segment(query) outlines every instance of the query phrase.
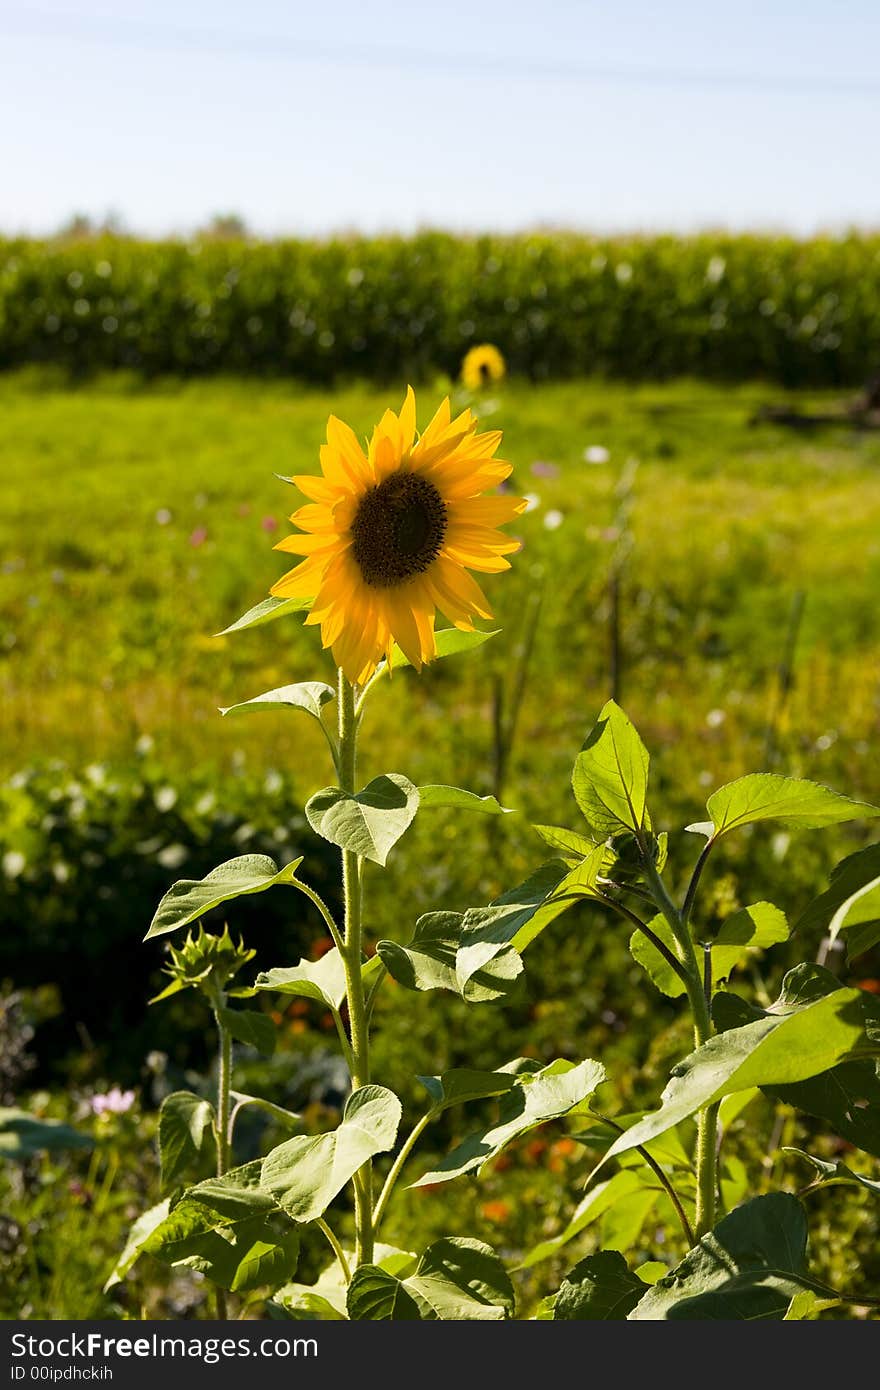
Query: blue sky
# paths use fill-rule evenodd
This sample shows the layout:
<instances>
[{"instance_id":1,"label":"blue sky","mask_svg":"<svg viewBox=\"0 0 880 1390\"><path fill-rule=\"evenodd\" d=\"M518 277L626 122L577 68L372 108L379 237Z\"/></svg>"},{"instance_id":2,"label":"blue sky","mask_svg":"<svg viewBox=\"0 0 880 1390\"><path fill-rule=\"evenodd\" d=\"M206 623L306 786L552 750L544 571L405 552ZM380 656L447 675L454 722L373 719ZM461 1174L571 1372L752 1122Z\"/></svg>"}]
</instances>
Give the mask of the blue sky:
<instances>
[{"instance_id":1,"label":"blue sky","mask_svg":"<svg viewBox=\"0 0 880 1390\"><path fill-rule=\"evenodd\" d=\"M854 225L880 227L876 145L880 119L880 7L875 0L770 0L738 3L551 0L403 5L385 0L310 0L309 5L277 0L48 0L39 4L0 0L0 113L4 146L0 194L0 230L42 232L57 226L76 209L100 216L113 209L131 229L148 233L190 230L218 211L238 211L260 233L317 233L342 229L407 231L421 225L506 229L551 224L601 230L773 227L803 232Z\"/></svg>"}]
</instances>

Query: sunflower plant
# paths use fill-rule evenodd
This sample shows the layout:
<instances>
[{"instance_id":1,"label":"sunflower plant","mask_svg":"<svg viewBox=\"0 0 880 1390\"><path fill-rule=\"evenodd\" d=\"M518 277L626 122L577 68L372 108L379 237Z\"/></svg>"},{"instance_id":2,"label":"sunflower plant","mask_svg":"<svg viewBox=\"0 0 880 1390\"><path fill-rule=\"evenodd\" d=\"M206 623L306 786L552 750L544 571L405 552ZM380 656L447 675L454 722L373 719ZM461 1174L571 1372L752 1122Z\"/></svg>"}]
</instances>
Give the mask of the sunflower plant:
<instances>
[{"instance_id":1,"label":"sunflower plant","mask_svg":"<svg viewBox=\"0 0 880 1390\"><path fill-rule=\"evenodd\" d=\"M411 389L399 412L387 411L364 448L346 424L331 416L317 474L289 479L308 500L290 518L298 530L276 547L300 560L229 632L304 612L338 669L334 685L313 680L279 687L232 709L290 708L317 721L325 736L336 781L312 795L304 810L313 830L340 850L342 912L337 913L311 885L301 856L280 868L264 855L240 855L197 881L176 882L159 904L147 936L177 932L241 895L291 889L311 900L334 945L325 955L260 973L251 986L233 984L251 955L228 936L192 935L171 956L169 993L196 987L212 1005L220 1046L216 1103L184 1091L167 1098L158 1136L167 1198L140 1218L110 1281L121 1279L141 1253L201 1272L216 1286L218 1312L270 1296L275 1315L294 1318L502 1320L515 1316L514 1286L501 1258L483 1242L452 1233L417 1251L395 1249L381 1240L389 1207L423 1134L451 1108L486 1103L492 1112L411 1186L437 1187L484 1170L513 1142L545 1122L563 1120L591 1160L585 1196L565 1226L519 1258L520 1270L556 1258L612 1210L633 1244L652 1211L668 1233L657 1258L633 1267L625 1249L596 1247L573 1267L536 1316L557 1319L802 1318L842 1305L880 1306L871 1292L830 1289L811 1273L807 1258L808 1194L832 1182L879 1190L860 1154L880 1156L880 1007L873 997L809 962L788 971L778 1001L744 999L741 971L791 935L784 913L767 902L752 903L714 929L700 911L700 885L719 843L769 821L794 831L877 817L880 811L811 782L764 773L743 777L708 798L708 821L686 828L704 842L680 896L668 884L667 839L649 805L649 755L636 729L614 701L605 706L575 761L571 785L582 820L576 829L539 823L533 829L553 854L523 882L484 906L427 913L393 939L365 941L364 893L418 813L440 806L495 816L506 814L496 798L387 772L362 785L357 756L365 709L396 668L415 668L478 646L490 636L474 624L493 615L476 575L506 571L518 544L500 529L524 509L523 500L497 490L512 468L496 457L501 434L480 431L469 409L454 417L446 400L420 434ZM649 989L686 1002L695 1049L675 1065L656 1109L621 1114L601 1061L516 1058L417 1078L425 1097L421 1113L404 1121L403 1105L371 1065L371 1028L376 1000L388 979L417 994L444 989L471 1004L504 1004L519 984L526 954L549 924L576 905L618 918ZM318 1001L332 1017L351 1089L336 1129L315 1135L296 1131L261 1157L235 1162L235 1123L243 1105L262 1104L291 1132L304 1128L299 1115L231 1089L232 1040L272 1050L272 1020L247 1002L264 994ZM723 1141L738 1115L760 1095L824 1121L857 1155L848 1165L794 1152L783 1161L815 1172L800 1194L767 1190L738 1163L724 1163ZM880 858L874 845L845 859L803 923L849 937L853 956L880 940ZM327 1266L314 1283L296 1282L301 1242L308 1231L326 1243Z\"/></svg>"}]
</instances>

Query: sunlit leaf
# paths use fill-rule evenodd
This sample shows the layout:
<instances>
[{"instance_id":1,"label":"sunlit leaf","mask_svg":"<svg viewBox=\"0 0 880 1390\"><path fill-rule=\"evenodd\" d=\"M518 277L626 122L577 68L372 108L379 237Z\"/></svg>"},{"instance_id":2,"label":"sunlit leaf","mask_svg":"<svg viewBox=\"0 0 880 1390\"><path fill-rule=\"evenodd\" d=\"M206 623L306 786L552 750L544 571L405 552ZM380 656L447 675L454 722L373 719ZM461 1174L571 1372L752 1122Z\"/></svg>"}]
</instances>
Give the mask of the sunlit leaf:
<instances>
[{"instance_id":1,"label":"sunlit leaf","mask_svg":"<svg viewBox=\"0 0 880 1390\"><path fill-rule=\"evenodd\" d=\"M734 829L759 822L771 820L790 829L814 829L857 819L868 819L880 816L880 808L844 796L822 785L807 780L763 773L748 775L722 787L709 798L707 805L712 825L711 832L706 830L708 838L717 839Z\"/></svg>"},{"instance_id":2,"label":"sunlit leaf","mask_svg":"<svg viewBox=\"0 0 880 1390\"><path fill-rule=\"evenodd\" d=\"M650 1287L638 1275L630 1271L622 1254L615 1250L604 1250L587 1257L572 1269L564 1280L556 1297L554 1308L554 1320L624 1320Z\"/></svg>"},{"instance_id":3,"label":"sunlit leaf","mask_svg":"<svg viewBox=\"0 0 880 1390\"><path fill-rule=\"evenodd\" d=\"M632 723L614 701L608 701L575 762L572 781L575 798L595 838L601 839L622 829L638 832L650 825L646 803L649 763L648 753Z\"/></svg>"},{"instance_id":4,"label":"sunlit leaf","mask_svg":"<svg viewBox=\"0 0 880 1390\"><path fill-rule=\"evenodd\" d=\"M220 713L224 716L234 712L283 707L293 708L308 714L323 724L321 713L323 706L334 699L336 693L332 687L322 682L303 682L276 688L248 700L226 707L220 707Z\"/></svg>"},{"instance_id":5,"label":"sunlit leaf","mask_svg":"<svg viewBox=\"0 0 880 1390\"><path fill-rule=\"evenodd\" d=\"M514 1292L503 1265L490 1247L478 1241L461 1238L446 1238L435 1242L422 1255L413 1273L402 1279L376 1266L361 1266L354 1276L348 1292L348 1313L353 1320L501 1320L514 1316Z\"/></svg>"},{"instance_id":6,"label":"sunlit leaf","mask_svg":"<svg viewBox=\"0 0 880 1390\"><path fill-rule=\"evenodd\" d=\"M263 891L277 885L296 884L295 872L302 862L302 856L279 870L271 859L264 855L250 854L235 858L220 865L201 880L182 880L175 883L162 898L145 939L149 939L178 929L196 920L204 914L225 902L243 896Z\"/></svg>"},{"instance_id":7,"label":"sunlit leaf","mask_svg":"<svg viewBox=\"0 0 880 1390\"><path fill-rule=\"evenodd\" d=\"M419 788L419 808L452 808L493 815L501 815L516 814L512 809L502 806L494 796L480 796L472 792L450 786L435 784L429 784Z\"/></svg>"},{"instance_id":8,"label":"sunlit leaf","mask_svg":"<svg viewBox=\"0 0 880 1390\"><path fill-rule=\"evenodd\" d=\"M384 866L390 851L405 832L415 817L419 804L419 791L407 778L399 774L387 774L373 779L359 794L347 793L338 788L325 788L310 799L305 808L306 815L313 829L324 838L343 849Z\"/></svg>"},{"instance_id":9,"label":"sunlit leaf","mask_svg":"<svg viewBox=\"0 0 880 1390\"><path fill-rule=\"evenodd\" d=\"M492 1002L509 997L524 967L520 955L511 947L500 947L484 966L462 980L457 973L456 964L463 923L463 914L446 912L427 913L417 921L412 940L406 945L384 940L377 943L377 952L392 978L407 988L420 991L439 989L449 990L470 1002Z\"/></svg>"},{"instance_id":10,"label":"sunlit leaf","mask_svg":"<svg viewBox=\"0 0 880 1390\"><path fill-rule=\"evenodd\" d=\"M268 597L250 609L217 636L223 636L249 628L259 626L290 614L303 612L311 607L314 599L291 599Z\"/></svg>"},{"instance_id":11,"label":"sunlit leaf","mask_svg":"<svg viewBox=\"0 0 880 1390\"><path fill-rule=\"evenodd\" d=\"M165 1189L174 1186L182 1175L193 1169L208 1150L213 1147L214 1111L210 1101L186 1091L177 1091L165 1097L160 1108L158 1134L162 1184Z\"/></svg>"}]
</instances>

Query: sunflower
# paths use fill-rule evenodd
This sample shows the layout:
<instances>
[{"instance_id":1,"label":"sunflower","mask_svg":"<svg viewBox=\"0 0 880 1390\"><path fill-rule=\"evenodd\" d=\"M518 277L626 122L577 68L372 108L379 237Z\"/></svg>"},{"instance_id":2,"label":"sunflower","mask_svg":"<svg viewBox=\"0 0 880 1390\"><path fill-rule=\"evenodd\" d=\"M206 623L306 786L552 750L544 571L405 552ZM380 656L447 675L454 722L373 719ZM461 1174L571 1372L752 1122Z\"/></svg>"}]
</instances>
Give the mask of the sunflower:
<instances>
[{"instance_id":1,"label":"sunflower","mask_svg":"<svg viewBox=\"0 0 880 1390\"><path fill-rule=\"evenodd\" d=\"M476 391L502 380L506 373L506 365L504 357L494 345L486 343L471 348L464 358L461 369L462 381L468 390Z\"/></svg>"},{"instance_id":2,"label":"sunflower","mask_svg":"<svg viewBox=\"0 0 880 1390\"><path fill-rule=\"evenodd\" d=\"M307 624L321 626L322 641L351 682L363 685L396 642L417 670L436 655L434 624L438 608L460 630L473 631L473 617L492 618L486 595L467 570L491 574L510 568L505 556L517 550L519 544L496 529L524 510L527 501L508 495L480 495L496 488L511 473L511 465L493 457L502 437L498 430L477 434L477 421L468 409L452 420L449 401L445 399L424 432L417 436L415 396L409 387L399 415L387 409L364 452L351 428L331 414L320 455L322 475L297 476L292 480L310 501L289 518L303 533L283 538L275 549L306 557L270 589L274 597L311 599Z\"/></svg>"}]
</instances>

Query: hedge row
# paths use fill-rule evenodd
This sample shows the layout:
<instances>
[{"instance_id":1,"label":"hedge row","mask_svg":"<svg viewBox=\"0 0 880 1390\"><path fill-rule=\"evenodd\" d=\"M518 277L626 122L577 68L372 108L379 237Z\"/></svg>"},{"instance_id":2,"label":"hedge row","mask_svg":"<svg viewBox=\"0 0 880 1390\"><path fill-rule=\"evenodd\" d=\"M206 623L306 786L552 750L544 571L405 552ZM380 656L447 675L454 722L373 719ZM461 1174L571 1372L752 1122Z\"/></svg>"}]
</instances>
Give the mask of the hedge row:
<instances>
[{"instance_id":1,"label":"hedge row","mask_svg":"<svg viewBox=\"0 0 880 1390\"><path fill-rule=\"evenodd\" d=\"M513 371L539 380L595 373L634 378L691 375L718 378L761 376L789 384L858 384L880 367L880 234L806 240L753 235L601 239L559 234L465 237L428 232L415 237L257 243L219 240L149 243L111 236L72 242L0 241L0 368L33 362L53 362L79 372L126 366L150 373L248 372L326 383L340 375L385 380L440 370L456 375L463 353L476 342L493 341L503 350Z\"/></svg>"}]
</instances>

